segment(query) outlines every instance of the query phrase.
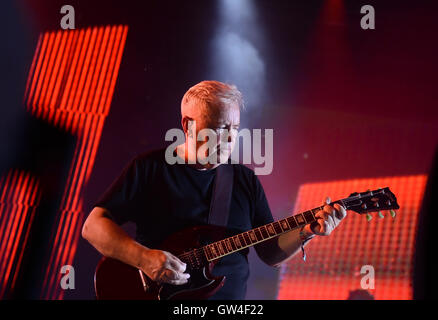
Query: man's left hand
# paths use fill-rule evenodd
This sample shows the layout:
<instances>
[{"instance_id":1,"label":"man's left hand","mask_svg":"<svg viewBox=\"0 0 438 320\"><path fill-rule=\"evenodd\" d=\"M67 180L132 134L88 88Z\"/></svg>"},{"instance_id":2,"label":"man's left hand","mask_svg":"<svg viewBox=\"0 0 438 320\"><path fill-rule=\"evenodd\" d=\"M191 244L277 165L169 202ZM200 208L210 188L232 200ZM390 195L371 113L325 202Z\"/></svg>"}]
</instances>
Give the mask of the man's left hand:
<instances>
[{"instance_id":1,"label":"man's left hand","mask_svg":"<svg viewBox=\"0 0 438 320\"><path fill-rule=\"evenodd\" d=\"M329 235L340 223L347 215L346 209L337 203L332 206L328 205L331 201L329 197L327 197L324 203L325 205L322 210L318 211L315 215L316 221L311 224L309 224L304 227L304 231L308 234L314 234L318 235L325 236Z\"/></svg>"}]
</instances>

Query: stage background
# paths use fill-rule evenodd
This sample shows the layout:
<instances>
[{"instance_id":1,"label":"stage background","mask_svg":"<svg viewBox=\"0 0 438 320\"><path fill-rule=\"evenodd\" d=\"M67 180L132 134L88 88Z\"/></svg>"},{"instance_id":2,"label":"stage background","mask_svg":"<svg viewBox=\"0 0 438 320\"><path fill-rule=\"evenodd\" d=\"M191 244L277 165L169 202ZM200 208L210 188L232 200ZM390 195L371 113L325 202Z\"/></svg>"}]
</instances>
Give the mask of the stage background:
<instances>
[{"instance_id":1,"label":"stage background","mask_svg":"<svg viewBox=\"0 0 438 320\"><path fill-rule=\"evenodd\" d=\"M191 1L187 3L172 1L70 1L76 12L76 26L78 30L90 27L127 26L127 35L114 92L103 127L88 181L81 192L82 215L86 216L95 201L134 156L144 151L165 146L164 136L167 129L180 127L180 101L186 90L199 81L213 79L238 84L247 99L247 109L242 115L242 128L274 128L274 163L272 175L260 176L275 219L283 218L293 212L300 186L307 183L427 174L438 138L438 117L436 94L437 80L436 3L404 1L307 1L241 1L238 7L227 1ZM46 32L59 30L60 9L65 3L57 0L37 1L2 1L1 25L4 37L0 51L2 103L0 118L1 172L6 175L13 168L32 168L30 159L39 153L41 164L56 158L61 165L50 175L45 168L45 173L60 180L48 182L52 191L65 185L78 138L62 130L53 132L47 121L33 118L23 98L40 36ZM76 273L76 289L64 293L64 299L93 299L93 272L100 255L85 241L78 237L73 263ZM250 255L251 271L247 299L276 299L278 290L279 270L263 265L252 250ZM376 10L376 30L360 29L360 6L371 3ZM28 147L32 138L39 141ZM44 132L42 138L34 132ZM54 204L45 204L50 208L58 206ZM314 206L321 205L322 198Z\"/></svg>"}]
</instances>

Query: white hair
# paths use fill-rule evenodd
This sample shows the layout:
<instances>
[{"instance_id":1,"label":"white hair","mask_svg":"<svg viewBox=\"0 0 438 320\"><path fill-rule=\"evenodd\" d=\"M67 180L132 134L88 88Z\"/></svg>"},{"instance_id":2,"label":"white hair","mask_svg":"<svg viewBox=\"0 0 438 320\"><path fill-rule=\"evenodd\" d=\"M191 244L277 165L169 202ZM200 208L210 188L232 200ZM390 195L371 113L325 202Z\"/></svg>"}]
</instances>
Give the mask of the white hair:
<instances>
[{"instance_id":1,"label":"white hair","mask_svg":"<svg viewBox=\"0 0 438 320\"><path fill-rule=\"evenodd\" d=\"M244 110L244 102L242 94L235 85L223 83L218 81L207 80L199 83L191 87L184 95L181 102L181 112L183 115L185 106L192 105L203 106L208 108L236 103L238 104L240 109Z\"/></svg>"}]
</instances>

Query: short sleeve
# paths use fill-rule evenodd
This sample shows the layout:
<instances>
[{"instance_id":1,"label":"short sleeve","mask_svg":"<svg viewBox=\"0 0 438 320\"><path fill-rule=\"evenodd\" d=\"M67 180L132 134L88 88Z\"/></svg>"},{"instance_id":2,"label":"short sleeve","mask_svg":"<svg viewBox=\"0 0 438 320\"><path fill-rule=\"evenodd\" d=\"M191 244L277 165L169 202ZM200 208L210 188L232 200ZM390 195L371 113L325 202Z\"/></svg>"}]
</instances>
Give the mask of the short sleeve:
<instances>
[{"instance_id":1,"label":"short sleeve","mask_svg":"<svg viewBox=\"0 0 438 320\"><path fill-rule=\"evenodd\" d=\"M140 161L136 158L131 161L124 169L121 174L111 185L101 197L94 205L96 207L102 207L108 210L111 216L116 223L120 225L129 221L135 221L135 216L138 211L141 210L144 197L141 196L144 191L144 182L147 179L145 170Z\"/></svg>"},{"instance_id":2,"label":"short sleeve","mask_svg":"<svg viewBox=\"0 0 438 320\"><path fill-rule=\"evenodd\" d=\"M257 177L254 173L253 177L254 193L255 197L254 201L255 201L253 224L253 228L254 228L270 223L274 221L267 199L262 185Z\"/></svg>"}]
</instances>

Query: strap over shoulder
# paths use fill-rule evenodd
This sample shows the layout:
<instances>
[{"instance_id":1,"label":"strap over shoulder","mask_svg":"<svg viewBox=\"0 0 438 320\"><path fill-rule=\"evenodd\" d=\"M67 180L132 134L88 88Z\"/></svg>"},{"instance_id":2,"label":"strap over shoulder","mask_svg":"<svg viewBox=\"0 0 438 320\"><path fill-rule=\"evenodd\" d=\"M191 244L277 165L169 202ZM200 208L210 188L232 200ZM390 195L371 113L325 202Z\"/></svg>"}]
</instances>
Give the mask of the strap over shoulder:
<instances>
[{"instance_id":1,"label":"strap over shoulder","mask_svg":"<svg viewBox=\"0 0 438 320\"><path fill-rule=\"evenodd\" d=\"M227 225L229 215L232 191L233 187L234 171L233 165L229 164L222 164L216 168L216 175L214 181L209 215L208 220L208 224L213 225L226 227Z\"/></svg>"}]
</instances>

